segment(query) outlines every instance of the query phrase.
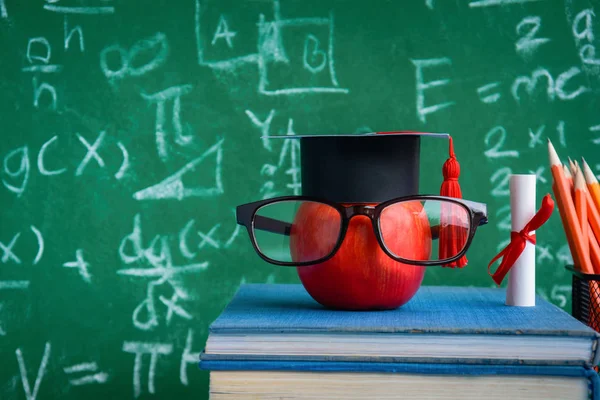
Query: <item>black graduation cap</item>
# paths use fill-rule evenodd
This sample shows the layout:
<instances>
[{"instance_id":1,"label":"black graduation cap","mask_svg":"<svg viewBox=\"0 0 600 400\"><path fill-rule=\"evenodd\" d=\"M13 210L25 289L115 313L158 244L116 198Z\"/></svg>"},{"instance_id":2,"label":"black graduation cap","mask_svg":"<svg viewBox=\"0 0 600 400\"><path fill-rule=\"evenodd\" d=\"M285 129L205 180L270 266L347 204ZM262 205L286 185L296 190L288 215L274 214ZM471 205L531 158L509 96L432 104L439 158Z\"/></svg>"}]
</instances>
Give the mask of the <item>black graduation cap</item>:
<instances>
[{"instance_id":1,"label":"black graduation cap","mask_svg":"<svg viewBox=\"0 0 600 400\"><path fill-rule=\"evenodd\" d=\"M338 202L347 203L363 202L376 203L399 197L419 194L420 141L422 136L450 139L450 135L443 133L397 132L375 132L366 134L342 135L303 135L269 136L269 138L300 139L302 195L314 196Z\"/></svg>"},{"instance_id":2,"label":"black graduation cap","mask_svg":"<svg viewBox=\"0 0 600 400\"><path fill-rule=\"evenodd\" d=\"M449 140L449 157L443 165L444 180L439 193L445 196L461 198L462 194L458 182L460 167L455 157L451 135L444 133L428 133L407 131L375 132L348 135L344 134L334 135L289 135L267 136L271 139L300 139L302 195L321 198L341 203L377 203L399 197L419 194L420 141L422 137L445 138ZM467 264L464 257L453 265L461 267Z\"/></svg>"}]
</instances>

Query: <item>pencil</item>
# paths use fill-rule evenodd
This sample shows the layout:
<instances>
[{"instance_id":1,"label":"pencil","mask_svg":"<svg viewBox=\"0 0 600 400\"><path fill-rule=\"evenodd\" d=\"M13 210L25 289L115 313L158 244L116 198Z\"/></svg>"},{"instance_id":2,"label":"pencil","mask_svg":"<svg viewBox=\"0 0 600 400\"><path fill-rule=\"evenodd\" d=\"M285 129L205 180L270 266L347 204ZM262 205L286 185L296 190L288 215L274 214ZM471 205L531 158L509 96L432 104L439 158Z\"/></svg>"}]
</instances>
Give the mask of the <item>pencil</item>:
<instances>
[{"instance_id":1,"label":"pencil","mask_svg":"<svg viewBox=\"0 0 600 400\"><path fill-rule=\"evenodd\" d=\"M576 165L574 161L569 158L568 157L569 163L569 170L572 176L574 177L576 174Z\"/></svg>"},{"instance_id":2,"label":"pencil","mask_svg":"<svg viewBox=\"0 0 600 400\"><path fill-rule=\"evenodd\" d=\"M587 211L587 200L586 195L587 191L584 177L581 171L577 171L574 180L574 199L575 209L578 219L579 226L581 229L583 243L588 245L583 250L587 257L590 257L590 249L589 226ZM599 258L595 264L592 260L592 271L600 270L600 260Z\"/></svg>"},{"instance_id":3,"label":"pencil","mask_svg":"<svg viewBox=\"0 0 600 400\"><path fill-rule=\"evenodd\" d=\"M573 194L573 180L569 167L566 166L568 165L563 165L563 171L569 187L571 194Z\"/></svg>"},{"instance_id":4,"label":"pencil","mask_svg":"<svg viewBox=\"0 0 600 400\"><path fill-rule=\"evenodd\" d=\"M574 180L574 204L579 226L581 230L582 243L589 243L588 232L588 228L587 207L585 194L587 190L586 189L585 181L582 173L576 173ZM589 258L589 244L586 250L584 246L584 252Z\"/></svg>"},{"instance_id":5,"label":"pencil","mask_svg":"<svg viewBox=\"0 0 600 400\"><path fill-rule=\"evenodd\" d=\"M594 272L589 255L589 245L588 240L583 241L583 235L574 204L563 170L560 160L550 140L548 138L548 147L551 170L554 181L555 196L557 200L558 208L562 210L566 224L563 222L565 232L568 240L570 231L572 245L571 252L574 259L579 261L577 266L583 273L590 274ZM587 210L584 203L583 205L587 216Z\"/></svg>"},{"instance_id":6,"label":"pencil","mask_svg":"<svg viewBox=\"0 0 600 400\"><path fill-rule=\"evenodd\" d=\"M572 235L570 230L566 229L568 223L566 217L564 208L558 205L558 210L565 233L567 240L568 245L572 256L574 265L578 268L581 264L579 261L578 254L574 250L575 246ZM552 185L552 190L555 195L557 205L564 203L561 198L560 194L557 189L555 182Z\"/></svg>"},{"instance_id":7,"label":"pencil","mask_svg":"<svg viewBox=\"0 0 600 400\"><path fill-rule=\"evenodd\" d=\"M590 258L593 268L596 273L600 273L600 245L598 244L600 239L600 214L594 204L589 191L585 192L588 223L588 228L587 226L590 248ZM568 184L573 189L573 180L569 168L565 165L563 165L564 174Z\"/></svg>"},{"instance_id":8,"label":"pencil","mask_svg":"<svg viewBox=\"0 0 600 400\"><path fill-rule=\"evenodd\" d=\"M596 177L589 166L585 160L582 160L583 169L584 175L587 185L588 191L595 205L597 210L600 210L600 185ZM600 238L597 239L600 240Z\"/></svg>"}]
</instances>

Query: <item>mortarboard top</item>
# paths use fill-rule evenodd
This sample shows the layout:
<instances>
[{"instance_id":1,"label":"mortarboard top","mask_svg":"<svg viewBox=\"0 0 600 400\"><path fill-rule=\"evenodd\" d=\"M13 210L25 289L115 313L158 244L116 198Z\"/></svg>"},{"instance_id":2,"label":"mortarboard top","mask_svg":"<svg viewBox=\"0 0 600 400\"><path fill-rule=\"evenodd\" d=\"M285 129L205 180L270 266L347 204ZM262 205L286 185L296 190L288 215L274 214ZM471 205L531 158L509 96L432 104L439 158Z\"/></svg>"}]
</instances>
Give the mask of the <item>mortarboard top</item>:
<instances>
[{"instance_id":1,"label":"mortarboard top","mask_svg":"<svg viewBox=\"0 0 600 400\"><path fill-rule=\"evenodd\" d=\"M449 134L412 132L374 132L361 134L319 135L288 135L266 136L271 139L300 139L302 195L313 196L343 203L354 203L358 202L379 203L393 198L419 194L420 141L421 137L451 138Z\"/></svg>"}]
</instances>

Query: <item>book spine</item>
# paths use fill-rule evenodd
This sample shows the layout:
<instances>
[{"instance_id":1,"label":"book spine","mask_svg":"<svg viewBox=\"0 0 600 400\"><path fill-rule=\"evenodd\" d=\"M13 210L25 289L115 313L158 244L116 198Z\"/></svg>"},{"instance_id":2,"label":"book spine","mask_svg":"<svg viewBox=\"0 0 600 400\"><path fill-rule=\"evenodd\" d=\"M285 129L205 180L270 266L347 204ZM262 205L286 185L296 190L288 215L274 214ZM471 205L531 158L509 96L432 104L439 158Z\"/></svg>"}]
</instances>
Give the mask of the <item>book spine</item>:
<instances>
[{"instance_id":1,"label":"book spine","mask_svg":"<svg viewBox=\"0 0 600 400\"><path fill-rule=\"evenodd\" d=\"M600 361L600 352L598 348L599 346L599 338L595 336L592 340L592 352L591 363L593 367L593 365L597 365Z\"/></svg>"},{"instance_id":2,"label":"book spine","mask_svg":"<svg viewBox=\"0 0 600 400\"><path fill-rule=\"evenodd\" d=\"M600 377L596 371L590 368L586 368L585 371L586 376L588 379L588 383L590 395L589 398L592 400L600 400Z\"/></svg>"}]
</instances>

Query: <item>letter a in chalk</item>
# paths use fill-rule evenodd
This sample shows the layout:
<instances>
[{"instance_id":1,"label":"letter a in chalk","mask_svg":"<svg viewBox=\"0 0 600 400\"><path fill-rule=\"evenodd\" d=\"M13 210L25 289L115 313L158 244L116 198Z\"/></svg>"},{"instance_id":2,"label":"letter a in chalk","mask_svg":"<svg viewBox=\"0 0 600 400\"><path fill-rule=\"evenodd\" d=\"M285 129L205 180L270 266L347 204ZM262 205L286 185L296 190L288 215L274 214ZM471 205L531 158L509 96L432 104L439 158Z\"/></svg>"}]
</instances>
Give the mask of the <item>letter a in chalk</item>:
<instances>
[{"instance_id":1,"label":"letter a in chalk","mask_svg":"<svg viewBox=\"0 0 600 400\"><path fill-rule=\"evenodd\" d=\"M223 15L221 15L219 21L218 25L212 40L211 44L214 46L219 39L225 39L229 48L233 48L232 38L236 36L237 32L231 31L229 29L228 24Z\"/></svg>"}]
</instances>

